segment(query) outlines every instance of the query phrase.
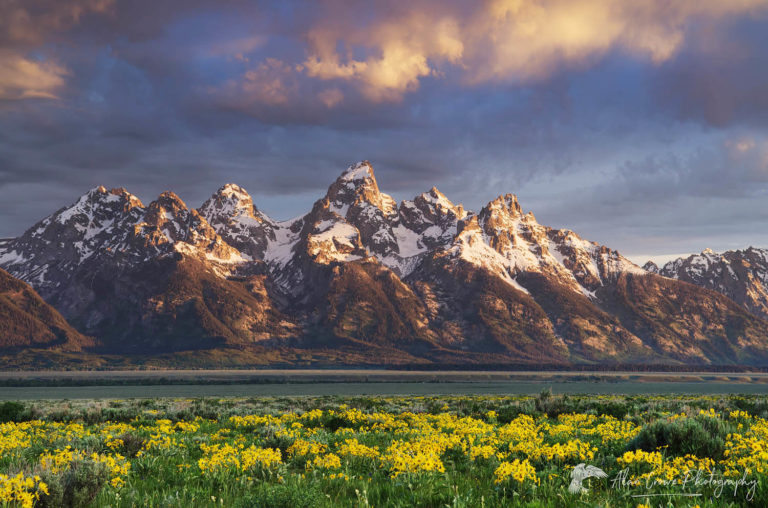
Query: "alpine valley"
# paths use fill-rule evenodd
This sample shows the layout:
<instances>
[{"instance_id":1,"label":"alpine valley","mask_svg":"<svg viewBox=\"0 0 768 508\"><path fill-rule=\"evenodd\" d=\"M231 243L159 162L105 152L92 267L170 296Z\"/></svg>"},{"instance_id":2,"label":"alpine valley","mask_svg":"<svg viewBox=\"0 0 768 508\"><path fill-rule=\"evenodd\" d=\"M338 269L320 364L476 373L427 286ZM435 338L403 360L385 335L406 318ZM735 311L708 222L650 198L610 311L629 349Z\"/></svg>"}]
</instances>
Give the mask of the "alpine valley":
<instances>
[{"instance_id":1,"label":"alpine valley","mask_svg":"<svg viewBox=\"0 0 768 508\"><path fill-rule=\"evenodd\" d=\"M19 237L0 242L0 348L5 366L71 365L278 366L535 365L617 364L768 365L768 252L752 249L716 255L710 251L665 265L638 267L614 250L586 240L571 231L553 229L538 223L532 212L524 213L514 194L499 196L476 213L462 208L435 188L399 204L379 190L371 164L366 161L348 167L304 216L280 223L261 212L244 189L233 184L224 185L196 210L168 191L147 205L124 189L93 188L71 205L41 220Z\"/></svg>"}]
</instances>

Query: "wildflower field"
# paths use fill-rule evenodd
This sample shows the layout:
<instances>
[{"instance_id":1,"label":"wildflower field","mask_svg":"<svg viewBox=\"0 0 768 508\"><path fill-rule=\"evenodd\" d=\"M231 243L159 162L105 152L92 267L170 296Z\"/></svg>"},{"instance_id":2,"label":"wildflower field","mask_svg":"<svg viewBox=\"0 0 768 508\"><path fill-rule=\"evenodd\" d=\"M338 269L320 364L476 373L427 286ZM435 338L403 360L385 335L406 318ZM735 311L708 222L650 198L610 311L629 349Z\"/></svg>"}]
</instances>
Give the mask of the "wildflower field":
<instances>
[{"instance_id":1,"label":"wildflower field","mask_svg":"<svg viewBox=\"0 0 768 508\"><path fill-rule=\"evenodd\" d=\"M768 401L765 397L675 396L554 396L547 392L535 397L349 397L237 399L155 399L2 403L0 408L0 501L5 506L246 506L295 508L321 506L474 507L491 506L768 506ZM572 484L573 469L581 463L601 469L606 474Z\"/></svg>"}]
</instances>

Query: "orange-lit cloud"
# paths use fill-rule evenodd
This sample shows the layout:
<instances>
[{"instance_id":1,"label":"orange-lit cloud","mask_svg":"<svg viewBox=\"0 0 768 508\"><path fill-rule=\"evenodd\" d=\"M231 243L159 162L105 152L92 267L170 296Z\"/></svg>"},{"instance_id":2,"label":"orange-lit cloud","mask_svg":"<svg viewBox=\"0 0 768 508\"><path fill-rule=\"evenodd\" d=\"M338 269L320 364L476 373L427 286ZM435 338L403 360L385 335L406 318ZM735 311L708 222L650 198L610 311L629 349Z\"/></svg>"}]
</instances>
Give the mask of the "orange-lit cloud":
<instances>
[{"instance_id":1,"label":"orange-lit cloud","mask_svg":"<svg viewBox=\"0 0 768 508\"><path fill-rule=\"evenodd\" d=\"M0 100L11 100L31 98L56 98L56 92L64 83L65 69L56 64L48 62L39 62L28 59L14 53L0 51Z\"/></svg>"},{"instance_id":2,"label":"orange-lit cloud","mask_svg":"<svg viewBox=\"0 0 768 508\"><path fill-rule=\"evenodd\" d=\"M493 0L474 16L465 34L471 41L466 63L473 71L467 80L472 83L493 80L531 81L546 78L559 68L585 65L609 51L618 48L658 63L668 60L684 42L687 23L693 19L716 20L766 9L768 3L764 0L741 0L724 2L717 0L679 0L672 2L661 0L630 2L617 0Z\"/></svg>"},{"instance_id":3,"label":"orange-lit cloud","mask_svg":"<svg viewBox=\"0 0 768 508\"><path fill-rule=\"evenodd\" d=\"M470 9L442 1L414 1L405 8L399 7L372 17L370 23L356 20L349 4L331 4L306 33L307 57L295 70L317 80L349 82L372 102L399 101L406 93L416 90L425 77L442 75L445 69L457 69L463 83L469 85L496 81L524 83L545 79L561 69L587 66L610 51L619 49L658 64L670 59L685 41L687 24L693 19L715 21L768 9L767 0L693 0L628 2L621 0L489 0Z\"/></svg>"},{"instance_id":4,"label":"orange-lit cloud","mask_svg":"<svg viewBox=\"0 0 768 508\"><path fill-rule=\"evenodd\" d=\"M69 28L78 23L83 16L89 13L102 13L108 11L114 4L114 0L59 0L47 1L5 0L0 3L0 100L14 100L32 98L57 98L57 92L65 83L64 79L68 72L61 64L29 58L27 54L29 49L46 41L51 35Z\"/></svg>"},{"instance_id":5,"label":"orange-lit cloud","mask_svg":"<svg viewBox=\"0 0 768 508\"><path fill-rule=\"evenodd\" d=\"M463 53L464 48L458 22L449 16L437 18L433 12L423 11L411 11L391 19L385 19L369 27L351 27L347 25L321 26L308 33L309 55L303 66L308 76L324 80L333 79L351 80L359 84L364 95L375 102L398 100L404 93L418 88L419 79L434 73L432 63L449 62L458 63ZM370 54L363 60L340 55L336 49L339 42L343 43L351 53L356 46L365 50Z\"/></svg>"},{"instance_id":6,"label":"orange-lit cloud","mask_svg":"<svg viewBox=\"0 0 768 508\"><path fill-rule=\"evenodd\" d=\"M742 154L750 151L755 148L755 140L751 137L744 137L736 139L726 141L726 147L733 153L738 154Z\"/></svg>"},{"instance_id":7,"label":"orange-lit cloud","mask_svg":"<svg viewBox=\"0 0 768 508\"><path fill-rule=\"evenodd\" d=\"M225 98L225 102L245 101L251 103L268 105L272 106L285 104L292 98L296 96L298 89L295 69L280 60L269 58L255 68L246 72L242 79L228 82L223 90L213 90Z\"/></svg>"},{"instance_id":8,"label":"orange-lit cloud","mask_svg":"<svg viewBox=\"0 0 768 508\"><path fill-rule=\"evenodd\" d=\"M343 92L337 88L331 88L322 91L318 93L318 97L320 100L326 107L331 108L339 104L343 101L344 97Z\"/></svg>"},{"instance_id":9,"label":"orange-lit cloud","mask_svg":"<svg viewBox=\"0 0 768 508\"><path fill-rule=\"evenodd\" d=\"M724 148L728 154L731 167L744 167L749 168L754 175L759 175L768 180L768 139L764 138L760 139L756 139L750 136L745 136L727 140L724 144Z\"/></svg>"}]
</instances>

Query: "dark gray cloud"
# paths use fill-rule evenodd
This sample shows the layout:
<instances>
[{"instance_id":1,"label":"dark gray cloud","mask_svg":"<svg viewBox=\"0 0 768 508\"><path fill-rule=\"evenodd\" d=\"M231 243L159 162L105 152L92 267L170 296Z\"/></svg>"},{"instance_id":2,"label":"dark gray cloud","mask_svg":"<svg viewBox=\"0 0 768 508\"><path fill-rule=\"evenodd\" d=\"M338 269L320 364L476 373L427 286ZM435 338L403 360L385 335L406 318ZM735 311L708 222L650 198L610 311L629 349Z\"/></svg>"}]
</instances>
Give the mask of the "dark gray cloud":
<instances>
[{"instance_id":1,"label":"dark gray cloud","mask_svg":"<svg viewBox=\"0 0 768 508\"><path fill-rule=\"evenodd\" d=\"M655 78L654 91L661 103L682 118L704 122L716 127L723 127L736 124L751 124L763 127L768 127L768 32L768 16L764 15L745 19L723 26L700 25L690 33L688 43L676 57L662 65Z\"/></svg>"}]
</instances>

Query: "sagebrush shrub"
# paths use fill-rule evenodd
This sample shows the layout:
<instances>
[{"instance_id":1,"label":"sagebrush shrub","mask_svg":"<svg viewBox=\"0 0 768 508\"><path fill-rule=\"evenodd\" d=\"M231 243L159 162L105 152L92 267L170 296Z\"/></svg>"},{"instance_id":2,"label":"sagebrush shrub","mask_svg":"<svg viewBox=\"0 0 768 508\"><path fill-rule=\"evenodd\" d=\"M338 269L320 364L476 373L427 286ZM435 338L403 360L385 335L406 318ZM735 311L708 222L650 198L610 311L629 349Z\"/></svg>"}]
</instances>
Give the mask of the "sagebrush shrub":
<instances>
[{"instance_id":1,"label":"sagebrush shrub","mask_svg":"<svg viewBox=\"0 0 768 508\"><path fill-rule=\"evenodd\" d=\"M658 449L665 449L668 455L683 455L690 454L699 457L709 457L718 460L722 458L725 448L725 439L730 430L725 422L718 418L711 418L703 416L685 417L670 420L657 420L643 427L640 433L627 446L627 450L635 450L654 451Z\"/></svg>"},{"instance_id":2,"label":"sagebrush shrub","mask_svg":"<svg viewBox=\"0 0 768 508\"><path fill-rule=\"evenodd\" d=\"M26 409L25 405L21 403L13 401L7 401L0 404L0 422L4 423L7 422L17 422L22 420Z\"/></svg>"},{"instance_id":3,"label":"sagebrush shrub","mask_svg":"<svg viewBox=\"0 0 768 508\"><path fill-rule=\"evenodd\" d=\"M47 485L49 494L40 498L35 505L44 508L83 508L90 505L109 479L109 473L107 465L89 460L73 461L67 469L57 474L44 472L40 475Z\"/></svg>"}]
</instances>

